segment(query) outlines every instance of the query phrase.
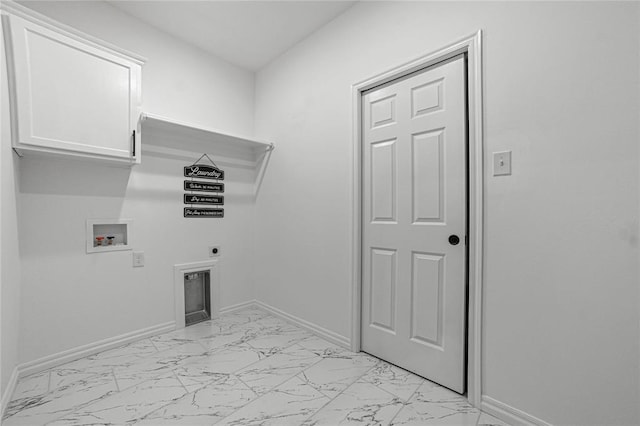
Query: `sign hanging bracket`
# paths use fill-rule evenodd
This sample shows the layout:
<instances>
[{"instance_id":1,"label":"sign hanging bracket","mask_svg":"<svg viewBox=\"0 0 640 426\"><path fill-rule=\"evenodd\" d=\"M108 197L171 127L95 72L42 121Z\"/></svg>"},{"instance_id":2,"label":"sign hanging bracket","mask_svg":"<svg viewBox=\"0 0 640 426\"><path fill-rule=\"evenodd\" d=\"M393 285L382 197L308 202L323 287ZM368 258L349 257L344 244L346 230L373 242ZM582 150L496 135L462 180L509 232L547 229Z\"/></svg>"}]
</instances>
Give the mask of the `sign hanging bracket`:
<instances>
[{"instance_id":1,"label":"sign hanging bracket","mask_svg":"<svg viewBox=\"0 0 640 426\"><path fill-rule=\"evenodd\" d=\"M211 158L205 153L204 153L191 165L195 165L198 164L200 160L204 158L208 159L211 164L217 168L219 168Z\"/></svg>"}]
</instances>

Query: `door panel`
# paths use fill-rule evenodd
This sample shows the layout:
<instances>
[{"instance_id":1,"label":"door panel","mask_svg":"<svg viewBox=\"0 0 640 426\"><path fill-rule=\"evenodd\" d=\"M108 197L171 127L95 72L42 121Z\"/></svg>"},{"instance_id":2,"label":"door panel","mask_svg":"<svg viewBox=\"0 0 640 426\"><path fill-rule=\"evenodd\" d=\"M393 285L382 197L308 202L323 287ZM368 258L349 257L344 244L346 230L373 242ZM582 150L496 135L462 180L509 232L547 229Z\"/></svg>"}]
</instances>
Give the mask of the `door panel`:
<instances>
[{"instance_id":1,"label":"door panel","mask_svg":"<svg viewBox=\"0 0 640 426\"><path fill-rule=\"evenodd\" d=\"M393 95L376 100L371 103L371 127L374 128L394 123L395 121L395 96Z\"/></svg>"},{"instance_id":2,"label":"door panel","mask_svg":"<svg viewBox=\"0 0 640 426\"><path fill-rule=\"evenodd\" d=\"M414 75L388 84L366 93L362 96L363 171L362 251L363 255L362 314L362 346L363 350L462 393L465 389L466 283L466 146L465 67L464 57L458 57ZM462 243L453 246L448 240L449 235L457 235Z\"/></svg>"},{"instance_id":3,"label":"door panel","mask_svg":"<svg viewBox=\"0 0 640 426\"><path fill-rule=\"evenodd\" d=\"M425 253L419 253L413 252L412 271L412 281L410 338L418 343L432 345L438 348L442 347L443 306L442 308L443 288L444 256Z\"/></svg>"},{"instance_id":4,"label":"door panel","mask_svg":"<svg viewBox=\"0 0 640 426\"><path fill-rule=\"evenodd\" d=\"M35 32L27 31L26 36L28 51L31 102L32 134L34 138L46 138L83 143L91 141L98 145L112 150L122 149L124 155L129 156L129 79L130 71L127 67L87 53ZM68 125L69 117L74 117L74 125ZM94 128L96 137L93 141L90 130ZM56 102L53 109L51 99ZM91 101L99 98L101 102Z\"/></svg>"},{"instance_id":5,"label":"door panel","mask_svg":"<svg viewBox=\"0 0 640 426\"><path fill-rule=\"evenodd\" d=\"M371 289L372 293L371 304L371 325L385 330L392 333L395 333L395 314L396 272L396 251L376 248L371 249L371 260L372 276Z\"/></svg>"},{"instance_id":6,"label":"door panel","mask_svg":"<svg viewBox=\"0 0 640 426\"><path fill-rule=\"evenodd\" d=\"M377 171L371 177L371 196L372 203L371 208L372 216L372 221L396 221L396 153L395 155L396 146L395 139L377 142L370 145L371 151L370 155L371 161L371 170Z\"/></svg>"},{"instance_id":7,"label":"door panel","mask_svg":"<svg viewBox=\"0 0 640 426\"><path fill-rule=\"evenodd\" d=\"M412 136L412 187L413 223L430 222L442 222L444 217L444 183L443 130L440 129Z\"/></svg>"},{"instance_id":8,"label":"door panel","mask_svg":"<svg viewBox=\"0 0 640 426\"><path fill-rule=\"evenodd\" d=\"M413 117L430 113L439 110L443 108L442 99L442 93L443 79L437 79L435 80L423 85L417 86L411 89Z\"/></svg>"}]
</instances>

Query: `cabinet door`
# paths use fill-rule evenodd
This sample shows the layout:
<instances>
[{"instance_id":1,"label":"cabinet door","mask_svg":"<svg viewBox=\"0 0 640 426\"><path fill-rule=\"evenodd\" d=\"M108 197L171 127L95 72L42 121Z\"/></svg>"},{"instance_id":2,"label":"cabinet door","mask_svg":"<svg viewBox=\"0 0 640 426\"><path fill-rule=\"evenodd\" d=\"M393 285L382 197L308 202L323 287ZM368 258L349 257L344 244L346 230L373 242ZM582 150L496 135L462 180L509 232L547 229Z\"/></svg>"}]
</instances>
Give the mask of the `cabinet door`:
<instances>
[{"instance_id":1,"label":"cabinet door","mask_svg":"<svg viewBox=\"0 0 640 426\"><path fill-rule=\"evenodd\" d=\"M17 114L17 139L14 147L29 150L38 150L136 161L133 133L136 129L139 115L141 64L91 42L85 42L77 36L56 31L15 16L9 16L10 34L13 53L13 81L15 90L14 109Z\"/></svg>"}]
</instances>

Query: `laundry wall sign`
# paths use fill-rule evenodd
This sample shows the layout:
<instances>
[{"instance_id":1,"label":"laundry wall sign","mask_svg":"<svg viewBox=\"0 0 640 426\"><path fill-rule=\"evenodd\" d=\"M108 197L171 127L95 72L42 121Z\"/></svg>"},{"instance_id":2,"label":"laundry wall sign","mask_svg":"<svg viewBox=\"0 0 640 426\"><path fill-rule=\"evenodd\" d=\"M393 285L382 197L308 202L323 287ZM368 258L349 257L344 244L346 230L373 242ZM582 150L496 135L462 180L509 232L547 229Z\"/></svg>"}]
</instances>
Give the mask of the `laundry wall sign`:
<instances>
[{"instance_id":1,"label":"laundry wall sign","mask_svg":"<svg viewBox=\"0 0 640 426\"><path fill-rule=\"evenodd\" d=\"M199 181L188 180L184 180L184 191L201 192L207 192L224 193L224 183L215 183Z\"/></svg>"},{"instance_id":2,"label":"laundry wall sign","mask_svg":"<svg viewBox=\"0 0 640 426\"><path fill-rule=\"evenodd\" d=\"M184 167L184 176L186 177L206 179L224 180L224 171L214 166L207 165L201 164L195 164Z\"/></svg>"},{"instance_id":3,"label":"laundry wall sign","mask_svg":"<svg viewBox=\"0 0 640 426\"><path fill-rule=\"evenodd\" d=\"M214 195L192 194L184 194L184 204L199 204L220 205L224 205L224 197L220 195Z\"/></svg>"},{"instance_id":4,"label":"laundry wall sign","mask_svg":"<svg viewBox=\"0 0 640 426\"><path fill-rule=\"evenodd\" d=\"M205 153L192 164L188 166L184 166L184 177L191 178L184 181L184 185L183 204L191 206L183 208L183 216L186 218L224 218L224 208L213 208L199 207L203 205L224 205L224 196L219 194L225 191L224 183L220 182L224 179L225 175L223 170L218 167L209 156ZM201 164L200 161L204 159L208 160L212 164ZM203 179L216 180L216 182L204 181L194 179Z\"/></svg>"},{"instance_id":5,"label":"laundry wall sign","mask_svg":"<svg viewBox=\"0 0 640 426\"><path fill-rule=\"evenodd\" d=\"M184 208L184 218L224 218L224 209L220 208Z\"/></svg>"}]
</instances>

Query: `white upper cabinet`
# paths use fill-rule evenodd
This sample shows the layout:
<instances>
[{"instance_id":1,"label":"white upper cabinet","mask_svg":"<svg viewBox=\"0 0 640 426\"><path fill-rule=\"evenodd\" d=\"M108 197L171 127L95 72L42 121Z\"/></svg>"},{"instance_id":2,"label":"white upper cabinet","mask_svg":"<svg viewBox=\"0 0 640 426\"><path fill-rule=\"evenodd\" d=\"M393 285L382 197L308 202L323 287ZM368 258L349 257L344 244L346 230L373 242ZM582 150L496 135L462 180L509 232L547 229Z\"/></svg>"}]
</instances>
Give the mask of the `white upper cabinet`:
<instances>
[{"instance_id":1,"label":"white upper cabinet","mask_svg":"<svg viewBox=\"0 0 640 426\"><path fill-rule=\"evenodd\" d=\"M11 14L3 16L3 22L9 71L13 130L13 146L19 153L44 152L134 164L140 162L140 141L139 120L141 108L141 71L142 61L98 42L93 38L59 28L49 22L40 22Z\"/></svg>"}]
</instances>

